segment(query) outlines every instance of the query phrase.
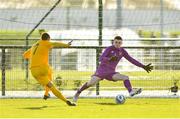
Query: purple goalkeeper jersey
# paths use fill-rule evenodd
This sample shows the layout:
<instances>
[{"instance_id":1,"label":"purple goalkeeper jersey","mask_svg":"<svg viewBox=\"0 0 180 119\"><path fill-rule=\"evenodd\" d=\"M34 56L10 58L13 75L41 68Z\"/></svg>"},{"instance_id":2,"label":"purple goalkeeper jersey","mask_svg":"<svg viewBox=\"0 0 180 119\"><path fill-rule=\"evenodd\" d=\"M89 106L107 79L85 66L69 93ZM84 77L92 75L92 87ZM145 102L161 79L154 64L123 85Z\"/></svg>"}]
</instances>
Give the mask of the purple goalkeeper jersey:
<instances>
[{"instance_id":1,"label":"purple goalkeeper jersey","mask_svg":"<svg viewBox=\"0 0 180 119\"><path fill-rule=\"evenodd\" d=\"M107 47L103 53L100 58L100 64L97 70L96 71L95 75L104 75L115 73L115 69L117 65L123 56L125 58L130 62L135 65L139 67L141 67L145 66L130 56L127 52L123 47L119 48L115 48L115 46L110 46L108 47ZM115 56L119 59L116 61L110 61L110 59L112 56Z\"/></svg>"}]
</instances>

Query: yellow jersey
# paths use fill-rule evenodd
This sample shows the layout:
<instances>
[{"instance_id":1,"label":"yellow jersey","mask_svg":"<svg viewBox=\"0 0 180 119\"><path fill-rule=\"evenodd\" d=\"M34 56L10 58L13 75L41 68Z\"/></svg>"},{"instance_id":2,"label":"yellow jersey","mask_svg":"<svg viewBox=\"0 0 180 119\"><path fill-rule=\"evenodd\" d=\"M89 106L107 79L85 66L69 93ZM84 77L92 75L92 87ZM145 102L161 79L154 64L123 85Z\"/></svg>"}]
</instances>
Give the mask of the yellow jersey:
<instances>
[{"instance_id":1,"label":"yellow jersey","mask_svg":"<svg viewBox=\"0 0 180 119\"><path fill-rule=\"evenodd\" d=\"M30 68L35 67L41 66L44 65L49 65L49 53L50 49L54 47L54 46L63 47L70 47L68 46L70 45L59 42L54 42L47 40L40 40L38 41L34 44L33 44L31 48L26 51L23 55L25 59L29 59L30 61ZM56 43L56 45L53 44Z\"/></svg>"}]
</instances>

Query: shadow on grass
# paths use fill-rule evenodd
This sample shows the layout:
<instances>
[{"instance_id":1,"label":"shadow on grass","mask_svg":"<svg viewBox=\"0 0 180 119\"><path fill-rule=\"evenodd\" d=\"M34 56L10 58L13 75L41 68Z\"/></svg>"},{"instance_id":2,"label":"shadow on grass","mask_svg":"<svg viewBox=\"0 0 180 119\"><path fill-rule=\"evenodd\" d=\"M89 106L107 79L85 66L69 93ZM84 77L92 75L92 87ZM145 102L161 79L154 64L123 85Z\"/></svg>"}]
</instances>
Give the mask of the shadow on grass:
<instances>
[{"instance_id":1,"label":"shadow on grass","mask_svg":"<svg viewBox=\"0 0 180 119\"><path fill-rule=\"evenodd\" d=\"M96 103L94 104L103 105L116 105L118 104L112 103Z\"/></svg>"},{"instance_id":2,"label":"shadow on grass","mask_svg":"<svg viewBox=\"0 0 180 119\"><path fill-rule=\"evenodd\" d=\"M41 110L48 107L49 106L43 106L39 107L32 107L20 108L22 109L35 110Z\"/></svg>"}]
</instances>

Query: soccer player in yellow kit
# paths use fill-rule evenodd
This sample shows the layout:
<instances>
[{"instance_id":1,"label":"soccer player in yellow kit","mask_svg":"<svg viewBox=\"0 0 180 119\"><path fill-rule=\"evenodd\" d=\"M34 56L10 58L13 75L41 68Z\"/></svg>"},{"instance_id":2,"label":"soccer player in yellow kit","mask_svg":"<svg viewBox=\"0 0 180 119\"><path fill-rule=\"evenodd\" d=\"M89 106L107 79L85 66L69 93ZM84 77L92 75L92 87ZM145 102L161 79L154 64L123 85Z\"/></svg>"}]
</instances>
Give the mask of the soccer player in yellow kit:
<instances>
[{"instance_id":1,"label":"soccer player in yellow kit","mask_svg":"<svg viewBox=\"0 0 180 119\"><path fill-rule=\"evenodd\" d=\"M72 44L71 43L65 44L60 42L56 42L50 41L50 37L48 33L43 33L41 37L41 40L37 41L31 48L26 51L25 52L23 55L25 59L29 59L30 63L30 67L31 73L36 80L42 85L45 86L45 96L48 96L48 93L50 89L54 95L65 102L66 102L67 105L72 106L76 106L76 104L66 99L62 94L54 85L51 81L52 79L52 71L51 67L50 67L48 62L49 58L49 50L54 47L68 47Z\"/></svg>"}]
</instances>

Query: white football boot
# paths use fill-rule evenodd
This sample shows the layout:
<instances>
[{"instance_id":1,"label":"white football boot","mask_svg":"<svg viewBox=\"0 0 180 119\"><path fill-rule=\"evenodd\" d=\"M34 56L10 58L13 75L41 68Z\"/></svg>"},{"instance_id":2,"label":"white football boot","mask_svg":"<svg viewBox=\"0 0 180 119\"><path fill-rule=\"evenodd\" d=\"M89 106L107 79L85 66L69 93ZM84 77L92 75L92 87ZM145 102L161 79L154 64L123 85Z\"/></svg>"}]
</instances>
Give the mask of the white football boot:
<instances>
[{"instance_id":1,"label":"white football boot","mask_svg":"<svg viewBox=\"0 0 180 119\"><path fill-rule=\"evenodd\" d=\"M135 88L137 89L132 89L132 90L129 94L132 98L133 96L141 93L142 91L142 89L140 88Z\"/></svg>"}]
</instances>

